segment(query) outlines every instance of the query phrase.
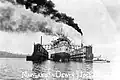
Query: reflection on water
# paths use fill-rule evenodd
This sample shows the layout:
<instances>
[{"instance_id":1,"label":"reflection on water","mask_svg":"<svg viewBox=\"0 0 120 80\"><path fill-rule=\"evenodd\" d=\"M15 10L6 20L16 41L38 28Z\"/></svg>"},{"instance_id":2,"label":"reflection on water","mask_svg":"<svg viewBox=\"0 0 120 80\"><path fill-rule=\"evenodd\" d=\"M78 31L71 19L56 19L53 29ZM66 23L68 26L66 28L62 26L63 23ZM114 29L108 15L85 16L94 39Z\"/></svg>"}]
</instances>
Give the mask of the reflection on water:
<instances>
[{"instance_id":1,"label":"reflection on water","mask_svg":"<svg viewBox=\"0 0 120 80\"><path fill-rule=\"evenodd\" d=\"M93 69L93 65L90 63L83 63L75 62L63 63L48 61L46 61L42 63L33 63L33 68L32 70L34 75L30 78L33 80L41 80L39 79L44 80L93 80L92 78L93 72L92 67Z\"/></svg>"},{"instance_id":2,"label":"reflection on water","mask_svg":"<svg viewBox=\"0 0 120 80\"><path fill-rule=\"evenodd\" d=\"M92 63L94 64L88 63L72 62L64 63L49 61L50 60L40 63L33 63L28 61L27 62L25 58L21 59L17 58L0 58L0 80L110 80L108 79L103 79L105 78L109 78L110 76L111 70L110 65L112 64L102 63Z\"/></svg>"},{"instance_id":3,"label":"reflection on water","mask_svg":"<svg viewBox=\"0 0 120 80\"><path fill-rule=\"evenodd\" d=\"M22 76L21 78L22 74L22 72L27 71L31 71L29 70L33 68L31 66L33 65L29 62L25 62L25 59L19 58L0 58L0 80L22 80Z\"/></svg>"}]
</instances>

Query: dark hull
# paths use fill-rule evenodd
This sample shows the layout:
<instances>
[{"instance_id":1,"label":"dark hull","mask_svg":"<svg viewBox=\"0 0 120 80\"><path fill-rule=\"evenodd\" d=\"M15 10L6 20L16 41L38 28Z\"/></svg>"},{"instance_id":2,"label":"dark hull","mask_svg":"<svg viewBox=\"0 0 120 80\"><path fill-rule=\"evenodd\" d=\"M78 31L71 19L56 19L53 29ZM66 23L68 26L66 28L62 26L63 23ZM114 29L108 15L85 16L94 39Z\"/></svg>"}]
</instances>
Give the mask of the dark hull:
<instances>
[{"instance_id":1,"label":"dark hull","mask_svg":"<svg viewBox=\"0 0 120 80\"><path fill-rule=\"evenodd\" d=\"M26 59L28 61L44 61L48 59L48 57L40 56L27 56Z\"/></svg>"},{"instance_id":2,"label":"dark hull","mask_svg":"<svg viewBox=\"0 0 120 80\"><path fill-rule=\"evenodd\" d=\"M51 59L54 61L62 62L66 62L69 61L70 57L70 54L65 52L59 52L61 53L57 53L51 54Z\"/></svg>"}]
</instances>

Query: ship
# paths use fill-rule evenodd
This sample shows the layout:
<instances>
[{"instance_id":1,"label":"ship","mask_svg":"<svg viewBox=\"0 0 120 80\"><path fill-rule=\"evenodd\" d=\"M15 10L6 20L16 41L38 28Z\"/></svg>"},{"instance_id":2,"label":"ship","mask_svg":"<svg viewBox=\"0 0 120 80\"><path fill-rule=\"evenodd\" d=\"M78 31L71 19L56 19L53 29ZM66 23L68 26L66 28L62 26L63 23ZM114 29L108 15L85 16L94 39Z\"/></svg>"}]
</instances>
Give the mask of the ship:
<instances>
[{"instance_id":1,"label":"ship","mask_svg":"<svg viewBox=\"0 0 120 80\"><path fill-rule=\"evenodd\" d=\"M66 36L62 35L59 37L59 38L53 41L52 40L51 50L52 52L50 57L52 59L50 60L63 62L65 61L69 61L70 57L70 48L71 50L70 46L71 42Z\"/></svg>"},{"instance_id":2,"label":"ship","mask_svg":"<svg viewBox=\"0 0 120 80\"><path fill-rule=\"evenodd\" d=\"M71 43L71 40L66 36L62 35L57 39L52 41L51 50L52 53L51 54L50 59L54 61L64 62L69 61L73 60L71 61L89 62L93 62L93 56L94 56L92 52L92 45L89 45L85 46L87 45L84 46L82 42L81 45L75 45Z\"/></svg>"},{"instance_id":3,"label":"ship","mask_svg":"<svg viewBox=\"0 0 120 80\"><path fill-rule=\"evenodd\" d=\"M110 61L105 59L106 60L102 59L97 59L92 61L95 63L110 63Z\"/></svg>"},{"instance_id":4,"label":"ship","mask_svg":"<svg viewBox=\"0 0 120 80\"><path fill-rule=\"evenodd\" d=\"M95 57L93 60L94 63L110 63L110 61L105 59L102 59L101 56L101 54L99 57ZM96 59L95 60L95 58L96 58Z\"/></svg>"}]
</instances>

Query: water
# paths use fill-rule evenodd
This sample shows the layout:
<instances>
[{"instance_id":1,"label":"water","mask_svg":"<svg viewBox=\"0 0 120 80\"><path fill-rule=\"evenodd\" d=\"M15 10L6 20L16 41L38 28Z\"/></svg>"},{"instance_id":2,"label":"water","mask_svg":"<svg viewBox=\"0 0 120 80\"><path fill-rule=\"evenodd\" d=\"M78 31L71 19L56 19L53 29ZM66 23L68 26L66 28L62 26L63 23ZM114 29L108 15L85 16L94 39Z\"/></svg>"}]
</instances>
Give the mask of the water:
<instances>
[{"instance_id":1,"label":"water","mask_svg":"<svg viewBox=\"0 0 120 80\"><path fill-rule=\"evenodd\" d=\"M103 78L109 77L111 74L110 63L85 63L75 62L61 63L50 61L49 60L41 63L34 63L26 61L26 59L22 58L0 58L0 80L106 80Z\"/></svg>"}]
</instances>

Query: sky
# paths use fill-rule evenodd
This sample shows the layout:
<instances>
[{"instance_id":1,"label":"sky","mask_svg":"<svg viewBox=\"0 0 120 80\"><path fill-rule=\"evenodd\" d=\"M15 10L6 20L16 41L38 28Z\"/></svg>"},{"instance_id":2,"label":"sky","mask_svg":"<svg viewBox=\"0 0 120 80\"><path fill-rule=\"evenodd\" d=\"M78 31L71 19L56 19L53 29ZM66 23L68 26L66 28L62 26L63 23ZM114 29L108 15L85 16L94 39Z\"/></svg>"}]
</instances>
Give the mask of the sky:
<instances>
[{"instance_id":1,"label":"sky","mask_svg":"<svg viewBox=\"0 0 120 80\"><path fill-rule=\"evenodd\" d=\"M120 37L119 39L120 22L119 24L120 16L120 10L119 12L120 5L120 1L118 0L53 0L53 1L56 5L56 9L60 11L61 12L65 13L70 16L72 16L79 25L80 28L82 29L84 36L83 40L85 45L93 45L93 53L97 56L101 54L103 57L112 59L114 55L114 58L120 50L116 48L120 47L119 46L120 42L119 43ZM36 42L40 42L40 36L43 35L43 43L45 44L49 43L52 39L50 37L52 36L46 36L42 33L23 33L19 34L15 33L8 33L1 31L0 32L0 50L13 52L17 53L32 54L33 47L33 43ZM67 27L64 29L66 34L67 35L72 39L75 44L79 44L81 41L81 37L79 33L70 27L66 25L61 25ZM20 15L21 14L29 14L33 16L34 14L28 10L26 10L22 8L17 8L16 11L16 16ZM34 18L39 20L39 15L35 15ZM17 17L14 18L17 19ZM2 6L1 3L0 5ZM7 5L9 4L4 4ZM41 20L41 17L40 18Z\"/></svg>"}]
</instances>

